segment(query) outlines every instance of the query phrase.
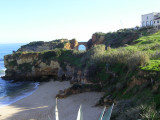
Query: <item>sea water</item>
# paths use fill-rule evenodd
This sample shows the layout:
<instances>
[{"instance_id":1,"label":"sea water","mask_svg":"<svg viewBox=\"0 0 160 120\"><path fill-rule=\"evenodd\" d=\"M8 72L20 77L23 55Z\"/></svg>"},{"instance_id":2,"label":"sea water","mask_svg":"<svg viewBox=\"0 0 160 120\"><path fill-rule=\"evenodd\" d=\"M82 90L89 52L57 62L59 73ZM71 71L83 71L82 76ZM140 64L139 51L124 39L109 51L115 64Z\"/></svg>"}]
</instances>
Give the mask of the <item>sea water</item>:
<instances>
[{"instance_id":1,"label":"sea water","mask_svg":"<svg viewBox=\"0 0 160 120\"><path fill-rule=\"evenodd\" d=\"M83 45L80 45L78 49L78 50L83 51L87 50L85 49L87 48Z\"/></svg>"},{"instance_id":2,"label":"sea water","mask_svg":"<svg viewBox=\"0 0 160 120\"><path fill-rule=\"evenodd\" d=\"M39 84L40 83L34 82L13 82L12 80L8 81L6 81L1 78L0 79L0 106L8 105L13 103L23 98L32 94L37 88ZM5 55L12 54L12 51L16 51L21 45L25 45L24 44L0 44L0 76L4 76L5 74L5 70L6 68L4 66L4 57Z\"/></svg>"}]
</instances>

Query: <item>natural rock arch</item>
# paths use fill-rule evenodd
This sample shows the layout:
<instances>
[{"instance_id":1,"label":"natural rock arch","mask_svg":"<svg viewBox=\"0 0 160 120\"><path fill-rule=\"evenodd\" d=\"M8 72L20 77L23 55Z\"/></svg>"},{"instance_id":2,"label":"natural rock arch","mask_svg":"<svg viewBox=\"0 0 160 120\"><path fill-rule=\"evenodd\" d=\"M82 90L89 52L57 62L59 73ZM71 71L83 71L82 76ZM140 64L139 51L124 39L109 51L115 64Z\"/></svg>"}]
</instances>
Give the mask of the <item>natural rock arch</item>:
<instances>
[{"instance_id":1,"label":"natural rock arch","mask_svg":"<svg viewBox=\"0 0 160 120\"><path fill-rule=\"evenodd\" d=\"M87 42L78 42L78 46L76 47L77 51L80 45L84 45L86 48L87 51L88 49L88 47Z\"/></svg>"},{"instance_id":2,"label":"natural rock arch","mask_svg":"<svg viewBox=\"0 0 160 120\"><path fill-rule=\"evenodd\" d=\"M81 50L84 51L86 50L86 47L85 46L81 44L81 45L78 46L78 50L81 51Z\"/></svg>"}]
</instances>

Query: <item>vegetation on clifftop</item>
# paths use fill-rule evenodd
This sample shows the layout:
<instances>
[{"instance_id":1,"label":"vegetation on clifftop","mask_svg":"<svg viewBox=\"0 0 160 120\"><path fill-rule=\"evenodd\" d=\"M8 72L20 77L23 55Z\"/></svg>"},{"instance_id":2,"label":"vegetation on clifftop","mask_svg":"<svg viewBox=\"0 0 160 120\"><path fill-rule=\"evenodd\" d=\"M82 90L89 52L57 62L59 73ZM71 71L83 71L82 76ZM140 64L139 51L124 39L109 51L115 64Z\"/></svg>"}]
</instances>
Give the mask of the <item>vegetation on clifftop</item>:
<instances>
[{"instance_id":1,"label":"vegetation on clifftop","mask_svg":"<svg viewBox=\"0 0 160 120\"><path fill-rule=\"evenodd\" d=\"M47 42L41 41L31 42L28 44L21 46L21 48L16 51L18 52L22 52L26 51L33 52L37 52L41 51L41 52L45 50L51 50L59 48L73 49L76 48L78 43L76 39L69 40L67 39L56 39L58 40L54 40Z\"/></svg>"},{"instance_id":2,"label":"vegetation on clifftop","mask_svg":"<svg viewBox=\"0 0 160 120\"><path fill-rule=\"evenodd\" d=\"M99 32L95 33L95 35L101 37L99 36L104 36L104 39L102 43L113 48L116 48L121 46L125 46L127 43L127 45L131 45L135 44L135 40L142 37L143 36L147 36L156 32L157 30L152 27L140 28L136 27L138 28L124 29L117 30L116 32L111 32L105 33Z\"/></svg>"}]
</instances>

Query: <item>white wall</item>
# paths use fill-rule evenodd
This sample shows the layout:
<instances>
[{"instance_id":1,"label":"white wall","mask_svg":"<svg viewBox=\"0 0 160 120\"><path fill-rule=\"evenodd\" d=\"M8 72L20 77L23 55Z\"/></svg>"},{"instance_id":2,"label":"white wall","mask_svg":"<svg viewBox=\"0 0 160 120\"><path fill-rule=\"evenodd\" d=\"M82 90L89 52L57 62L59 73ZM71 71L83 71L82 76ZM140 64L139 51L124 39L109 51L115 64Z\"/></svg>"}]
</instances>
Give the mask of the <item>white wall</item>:
<instances>
[{"instance_id":1,"label":"white wall","mask_svg":"<svg viewBox=\"0 0 160 120\"><path fill-rule=\"evenodd\" d=\"M149 26L153 26L154 20L154 15L157 13L151 13L143 15L142 15L141 19L142 17L141 25L142 27Z\"/></svg>"}]
</instances>

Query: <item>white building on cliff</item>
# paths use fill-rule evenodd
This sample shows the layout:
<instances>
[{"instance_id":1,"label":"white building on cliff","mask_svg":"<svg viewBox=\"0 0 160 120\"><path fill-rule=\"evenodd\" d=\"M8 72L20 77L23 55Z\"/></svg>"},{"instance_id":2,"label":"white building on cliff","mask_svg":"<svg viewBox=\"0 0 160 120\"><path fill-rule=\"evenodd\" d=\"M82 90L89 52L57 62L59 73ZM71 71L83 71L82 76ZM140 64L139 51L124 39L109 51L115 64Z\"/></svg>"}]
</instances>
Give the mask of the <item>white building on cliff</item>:
<instances>
[{"instance_id":1,"label":"white building on cliff","mask_svg":"<svg viewBox=\"0 0 160 120\"><path fill-rule=\"evenodd\" d=\"M160 13L152 12L154 13L145 14L141 16L141 27L153 26L159 29L160 29Z\"/></svg>"}]
</instances>

